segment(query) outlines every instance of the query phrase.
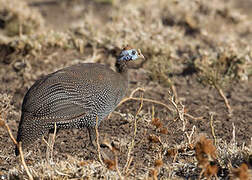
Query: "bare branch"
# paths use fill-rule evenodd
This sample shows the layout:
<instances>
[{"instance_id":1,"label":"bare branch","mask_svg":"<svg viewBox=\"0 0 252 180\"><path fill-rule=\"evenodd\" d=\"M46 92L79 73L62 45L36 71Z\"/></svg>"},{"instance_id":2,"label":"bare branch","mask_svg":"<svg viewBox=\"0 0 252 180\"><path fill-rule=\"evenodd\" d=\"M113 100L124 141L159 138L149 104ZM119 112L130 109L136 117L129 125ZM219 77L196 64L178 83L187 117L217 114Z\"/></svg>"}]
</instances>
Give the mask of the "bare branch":
<instances>
[{"instance_id":1,"label":"bare branch","mask_svg":"<svg viewBox=\"0 0 252 180\"><path fill-rule=\"evenodd\" d=\"M132 161L131 158L131 152L134 147L135 140L137 131L137 117L141 110L143 105L143 99L141 96L140 100L141 98L141 103L139 108L135 116L134 121L134 132L133 137L131 143L131 145L128 150L127 159L126 163L124 167L124 174L127 174L127 171L125 170L128 170L131 162Z\"/></svg>"},{"instance_id":2,"label":"bare branch","mask_svg":"<svg viewBox=\"0 0 252 180\"><path fill-rule=\"evenodd\" d=\"M25 170L30 180L33 180L33 178L28 168L24 159L24 157L22 149L22 142L20 142L18 143L18 147L20 154L21 162L24 167Z\"/></svg>"},{"instance_id":3,"label":"bare branch","mask_svg":"<svg viewBox=\"0 0 252 180\"><path fill-rule=\"evenodd\" d=\"M96 141L97 147L98 157L101 164L104 165L103 161L101 157L101 153L99 141L99 137L98 126L98 115L96 118L95 133L96 131Z\"/></svg>"}]
</instances>

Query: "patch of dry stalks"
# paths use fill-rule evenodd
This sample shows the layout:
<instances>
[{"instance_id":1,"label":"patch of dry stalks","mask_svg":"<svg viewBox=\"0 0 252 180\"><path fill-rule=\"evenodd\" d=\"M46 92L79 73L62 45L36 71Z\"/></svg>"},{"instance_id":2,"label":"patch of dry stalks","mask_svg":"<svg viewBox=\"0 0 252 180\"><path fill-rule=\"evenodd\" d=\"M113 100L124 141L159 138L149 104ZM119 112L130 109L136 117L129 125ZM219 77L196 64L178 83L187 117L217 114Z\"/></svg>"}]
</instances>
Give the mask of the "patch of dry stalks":
<instances>
[{"instance_id":1,"label":"patch of dry stalks","mask_svg":"<svg viewBox=\"0 0 252 180\"><path fill-rule=\"evenodd\" d=\"M153 79L172 89L173 83L170 73L183 73L178 70L190 68L197 71L200 81L223 89L232 79L247 80L252 73L252 52L250 46L244 42L240 35L246 31L251 32L252 28L246 16L241 15L237 12L229 10L230 4L220 0L208 1L196 1L186 0L182 2L161 0L157 1L147 0L112 1L113 8L111 12L111 20L102 27L93 27L94 12L90 12L82 22L74 25L69 32L58 32L40 29L44 23L40 14L27 6L27 4L20 0L9 1L5 0L0 0L0 19L5 20L4 37L0 37L0 43L4 42L6 47L13 49L14 53L6 55L3 61L21 54L23 56L36 56L44 50L54 47L59 47L65 49L76 49L82 54L87 45L91 45L93 49L105 49L110 52L121 47L126 44L130 44L135 47L139 47L148 59L145 68ZM247 178L250 170L242 163L247 162L252 153L252 145L239 147L235 139L235 129L233 135L233 140L229 143L221 139L215 139L216 145L211 140L198 134L196 127L189 131L183 130L184 135L188 141L182 143L177 147L167 147L158 134L151 134L147 136L150 144L160 145L163 151L153 158L153 168L147 169L145 174L138 174L139 178L149 178L158 179L162 177L162 173L168 172L170 178L204 177L209 178L216 176L221 177L230 176ZM130 166L133 160L130 155L134 149L134 139L132 139L129 151L128 163L126 168L118 167L117 160L121 158L115 153L115 159L105 160L106 167L96 161L88 161L70 156L66 159L54 159L53 165L43 160L35 164L27 162L28 168L33 177L49 179L92 178L119 178L123 176L132 178L131 173L135 168ZM183 105L171 98L171 104L183 127L187 122L187 117ZM11 177L28 178L25 169L21 164L16 164L9 170L7 176ZM11 107L9 97L5 94L0 95L0 112L10 113L15 112ZM153 126L162 134L166 134L171 130L164 127L160 119L150 115L148 121ZM213 26L224 22L230 24L237 24L236 29L217 29L213 31L208 31ZM158 101L141 98L128 97L132 100L153 103L154 105ZM8 121L2 117L0 125L3 128ZM20 38L13 40L8 37L20 34ZM164 159L172 158L171 163ZM100 59L97 54L96 62ZM195 16L198 12L202 16ZM137 123L136 119L131 123ZM138 134L135 127L135 134ZM219 49L217 45L222 45ZM173 90L174 95L177 90ZM6 11L7 15L2 14Z\"/></svg>"},{"instance_id":2,"label":"patch of dry stalks","mask_svg":"<svg viewBox=\"0 0 252 180\"><path fill-rule=\"evenodd\" d=\"M30 8L25 1L14 0L8 1L10 0L0 0L0 17L2 29L3 29L3 34L7 36L3 36L2 37L2 32L0 37L0 42L6 42L3 40L9 40L8 36L9 37L11 37L24 34L31 34L42 28L44 24L44 20L40 13L36 10ZM2 30L0 30L1 33L2 31Z\"/></svg>"}]
</instances>

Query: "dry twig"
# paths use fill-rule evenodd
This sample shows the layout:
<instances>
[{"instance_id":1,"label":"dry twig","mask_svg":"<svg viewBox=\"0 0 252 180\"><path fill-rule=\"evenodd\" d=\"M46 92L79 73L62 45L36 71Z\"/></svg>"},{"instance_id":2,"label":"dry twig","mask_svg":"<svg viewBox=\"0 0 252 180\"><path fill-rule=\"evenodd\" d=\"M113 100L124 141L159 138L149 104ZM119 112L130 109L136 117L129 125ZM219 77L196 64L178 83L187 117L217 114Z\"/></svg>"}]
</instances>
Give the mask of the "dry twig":
<instances>
[{"instance_id":1,"label":"dry twig","mask_svg":"<svg viewBox=\"0 0 252 180\"><path fill-rule=\"evenodd\" d=\"M22 164L23 165L26 172L30 180L33 180L33 178L28 168L24 159L24 157L22 149L22 142L20 142L18 143L18 147L20 154L20 156Z\"/></svg>"},{"instance_id":2,"label":"dry twig","mask_svg":"<svg viewBox=\"0 0 252 180\"><path fill-rule=\"evenodd\" d=\"M4 127L6 128L9 135L13 143L16 145L18 144L11 131L8 125L5 121L5 120L7 116L6 114L8 113L2 113L2 116L4 117L0 117L0 121L2 122Z\"/></svg>"},{"instance_id":3,"label":"dry twig","mask_svg":"<svg viewBox=\"0 0 252 180\"><path fill-rule=\"evenodd\" d=\"M51 134L49 134L48 143L46 142L44 138L43 139L43 140L46 144L47 145L46 154L46 158L48 162L52 159L53 155L53 148L55 141L57 129L56 121L54 124L54 132L51 136Z\"/></svg>"},{"instance_id":4,"label":"dry twig","mask_svg":"<svg viewBox=\"0 0 252 180\"><path fill-rule=\"evenodd\" d=\"M188 145L192 144L192 137L196 129L196 127L194 124L191 132L189 136L187 132L185 132L185 133L188 140Z\"/></svg>"},{"instance_id":5,"label":"dry twig","mask_svg":"<svg viewBox=\"0 0 252 180\"><path fill-rule=\"evenodd\" d=\"M129 169L130 164L132 160L131 159L131 152L134 147L135 140L137 131L137 117L141 110L143 105L143 99L141 96L142 101L141 99L141 103L140 106L135 116L134 121L134 132L131 144L128 150L127 159L126 163L124 167L124 171L123 169L124 174L127 174L127 170Z\"/></svg>"},{"instance_id":6,"label":"dry twig","mask_svg":"<svg viewBox=\"0 0 252 180\"><path fill-rule=\"evenodd\" d=\"M202 117L194 117L191 115L184 112L184 104L183 106L181 102L182 110L179 110L177 105L174 100L174 97L173 97L170 99L167 100L174 106L175 110L170 107L166 104L159 101L145 98L141 98L133 97L134 94L138 91L143 91L144 93L144 89L140 88L135 88L137 89L133 90L129 97L128 97L124 99L119 103L117 107L121 106L124 103L131 100L140 101L150 102L156 104L163 106L171 112L177 112L178 116L179 114L180 121L181 119L184 123L184 116L186 116L192 119L199 120L197 119L202 119Z\"/></svg>"},{"instance_id":7,"label":"dry twig","mask_svg":"<svg viewBox=\"0 0 252 180\"><path fill-rule=\"evenodd\" d=\"M23 153L22 148L22 142L17 143L17 142L12 133L7 123L5 122L6 116L7 113L2 113L5 114L3 118L1 116L0 119L3 123L5 127L6 128L9 135L14 144L18 146L18 149L20 153L21 162L24 167L27 174L30 180L33 180L33 178L25 162Z\"/></svg>"},{"instance_id":8,"label":"dry twig","mask_svg":"<svg viewBox=\"0 0 252 180\"><path fill-rule=\"evenodd\" d=\"M145 98L137 98L133 97L129 97L124 99L119 103L118 107L119 106L124 103L131 100L140 101L144 101L153 103L161 105L167 108L169 111L174 112L174 110L172 109L167 105L159 101L154 100Z\"/></svg>"},{"instance_id":9,"label":"dry twig","mask_svg":"<svg viewBox=\"0 0 252 180\"><path fill-rule=\"evenodd\" d=\"M146 91L142 88L138 87L132 91L129 97L133 97L136 92L139 91L145 92Z\"/></svg>"},{"instance_id":10,"label":"dry twig","mask_svg":"<svg viewBox=\"0 0 252 180\"><path fill-rule=\"evenodd\" d=\"M178 155L178 150L176 150L175 153L174 157L172 162L175 163Z\"/></svg>"},{"instance_id":11,"label":"dry twig","mask_svg":"<svg viewBox=\"0 0 252 180\"><path fill-rule=\"evenodd\" d=\"M232 138L231 142L234 143L236 142L236 132L235 134L236 131L234 123L232 123L233 130L232 133Z\"/></svg>"},{"instance_id":12,"label":"dry twig","mask_svg":"<svg viewBox=\"0 0 252 180\"><path fill-rule=\"evenodd\" d=\"M105 140L104 142L103 140L103 144L105 144L112 152L115 158L114 162L116 163L112 164L115 166L117 172L120 179L123 180L123 179L122 175L119 169L118 162L118 157L116 151L112 146L110 142L109 144L109 142ZM106 161L110 161L112 160L108 160ZM106 162L105 163L106 165Z\"/></svg>"},{"instance_id":13,"label":"dry twig","mask_svg":"<svg viewBox=\"0 0 252 180\"><path fill-rule=\"evenodd\" d=\"M214 128L213 122L213 118L214 114L212 113L210 113L210 123L212 135L214 139L214 143L216 147L216 145L217 141Z\"/></svg>"},{"instance_id":14,"label":"dry twig","mask_svg":"<svg viewBox=\"0 0 252 180\"><path fill-rule=\"evenodd\" d=\"M224 94L222 90L219 86L215 85L214 87L215 87L222 98L223 98L225 105L227 108L229 115L232 115L233 110L232 109L230 105L228 100Z\"/></svg>"},{"instance_id":15,"label":"dry twig","mask_svg":"<svg viewBox=\"0 0 252 180\"><path fill-rule=\"evenodd\" d=\"M98 115L96 118L95 133L96 131L96 141L97 147L98 157L101 164L104 165L104 164L101 157L101 153L99 141L99 137L98 126Z\"/></svg>"},{"instance_id":16,"label":"dry twig","mask_svg":"<svg viewBox=\"0 0 252 180\"><path fill-rule=\"evenodd\" d=\"M46 141L44 137L42 137L42 141L45 143L48 148L51 148L50 144Z\"/></svg>"},{"instance_id":17,"label":"dry twig","mask_svg":"<svg viewBox=\"0 0 252 180\"><path fill-rule=\"evenodd\" d=\"M118 164L118 157L114 152L115 160L115 167L117 172L120 179L121 180L123 180L123 178L119 169Z\"/></svg>"},{"instance_id":18,"label":"dry twig","mask_svg":"<svg viewBox=\"0 0 252 180\"><path fill-rule=\"evenodd\" d=\"M16 146L18 144L11 131L7 123L4 123L5 126L11 139Z\"/></svg>"}]
</instances>

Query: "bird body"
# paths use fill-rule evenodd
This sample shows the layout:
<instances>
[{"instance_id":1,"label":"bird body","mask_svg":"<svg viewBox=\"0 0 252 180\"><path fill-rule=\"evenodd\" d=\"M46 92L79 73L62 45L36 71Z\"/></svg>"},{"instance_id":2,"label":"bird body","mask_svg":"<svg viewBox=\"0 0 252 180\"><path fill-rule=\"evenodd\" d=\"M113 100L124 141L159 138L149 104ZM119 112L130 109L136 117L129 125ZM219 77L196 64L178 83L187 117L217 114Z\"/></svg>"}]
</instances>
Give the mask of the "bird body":
<instances>
[{"instance_id":1,"label":"bird body","mask_svg":"<svg viewBox=\"0 0 252 180\"><path fill-rule=\"evenodd\" d=\"M96 118L98 118L98 123L99 123L114 110L125 94L128 87L128 71L127 62L130 60L134 60L135 53L138 53L135 49L131 55L132 50L125 49L121 53L116 62L116 72L104 65L96 63L86 63L78 64L59 70L40 79L35 82L25 95L22 106L22 114L18 129L17 142L22 142L22 146L24 149L53 128L56 122L57 129L76 128L81 128L88 127L90 138L94 137L93 131L96 124ZM18 148L16 148L16 155L19 154ZM137 58L142 56L140 52Z\"/></svg>"}]
</instances>

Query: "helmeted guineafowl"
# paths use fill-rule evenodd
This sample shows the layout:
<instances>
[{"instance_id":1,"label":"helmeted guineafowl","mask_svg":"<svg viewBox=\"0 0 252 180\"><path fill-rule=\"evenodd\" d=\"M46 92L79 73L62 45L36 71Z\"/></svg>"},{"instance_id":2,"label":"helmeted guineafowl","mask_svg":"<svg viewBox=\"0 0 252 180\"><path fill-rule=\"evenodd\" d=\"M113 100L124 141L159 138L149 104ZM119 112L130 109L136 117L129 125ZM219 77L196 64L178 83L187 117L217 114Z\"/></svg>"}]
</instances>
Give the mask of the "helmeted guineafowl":
<instances>
[{"instance_id":1,"label":"helmeted guineafowl","mask_svg":"<svg viewBox=\"0 0 252 180\"><path fill-rule=\"evenodd\" d=\"M115 63L116 72L104 65L96 63L84 63L75 65L59 70L40 79L35 82L25 95L22 106L22 113L17 135L17 142L22 142L22 148L25 148L43 136L47 132L53 129L56 122L57 129L72 128L82 128L87 127L89 131L90 140L94 139L95 135L95 130L96 118L98 118L98 123L99 123L114 110L125 94L128 86L128 68L127 63L131 60L135 60L138 58L144 58L139 50L131 49L128 46L122 50ZM19 153L18 147L16 147L16 155L20 154Z\"/></svg>"}]
</instances>

